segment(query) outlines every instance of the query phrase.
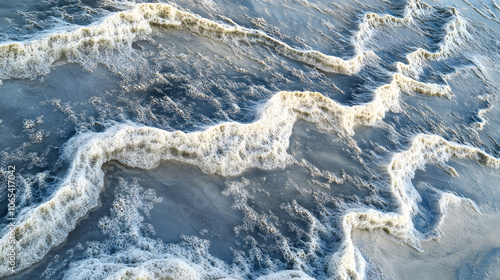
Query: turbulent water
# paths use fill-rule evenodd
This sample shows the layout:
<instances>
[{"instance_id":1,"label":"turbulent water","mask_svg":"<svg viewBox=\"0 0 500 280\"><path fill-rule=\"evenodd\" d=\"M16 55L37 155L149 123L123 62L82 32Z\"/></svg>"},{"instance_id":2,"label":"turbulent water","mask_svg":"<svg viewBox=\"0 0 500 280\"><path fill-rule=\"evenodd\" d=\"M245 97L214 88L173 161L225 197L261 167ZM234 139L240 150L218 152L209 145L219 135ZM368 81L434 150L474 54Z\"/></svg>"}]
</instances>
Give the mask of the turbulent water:
<instances>
[{"instance_id":1,"label":"turbulent water","mask_svg":"<svg viewBox=\"0 0 500 280\"><path fill-rule=\"evenodd\" d=\"M500 264L500 4L494 0L325 1L321 0L143 0L67 0L23 1L3 0L0 4L0 279L472 279L500 279Z\"/></svg>"}]
</instances>

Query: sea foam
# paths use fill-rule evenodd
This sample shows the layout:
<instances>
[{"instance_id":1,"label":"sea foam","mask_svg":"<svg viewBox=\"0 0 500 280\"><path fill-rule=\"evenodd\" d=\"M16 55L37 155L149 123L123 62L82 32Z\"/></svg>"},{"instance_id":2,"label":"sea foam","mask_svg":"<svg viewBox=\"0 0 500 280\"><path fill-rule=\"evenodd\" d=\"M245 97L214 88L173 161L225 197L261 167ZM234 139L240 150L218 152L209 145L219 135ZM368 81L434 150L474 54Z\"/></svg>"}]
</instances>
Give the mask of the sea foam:
<instances>
[{"instance_id":1,"label":"sea foam","mask_svg":"<svg viewBox=\"0 0 500 280\"><path fill-rule=\"evenodd\" d=\"M150 40L154 26L160 26L164 28L184 30L216 40L224 42L239 41L262 44L289 58L314 66L324 71L336 73L351 74L356 73L361 67L364 55L360 54L349 60L327 55L313 50L302 50L296 49L258 30L250 29L239 26L232 26L202 18L189 12L185 12L166 4L137 4L130 10L115 13L92 25L66 32L62 32L24 43L12 43L0 46L0 80L16 78L31 78L47 74L54 63L59 60L65 60L79 63L88 69L92 69L96 63L108 61L110 56L133 52L132 43L141 40Z\"/></svg>"},{"instance_id":2,"label":"sea foam","mask_svg":"<svg viewBox=\"0 0 500 280\"><path fill-rule=\"evenodd\" d=\"M283 91L276 94L261 108L259 120L249 124L224 123L196 132L169 131L128 123L114 126L101 133L86 133L73 138L65 146L65 157L71 160L71 165L54 194L40 205L23 211L15 230L19 269L27 268L44 257L50 249L62 243L81 218L98 205L99 193L103 186L104 173L101 168L106 162L117 161L129 167L145 169L155 168L162 161L174 160L198 166L204 173L225 176L237 176L249 168L278 169L298 162L287 150L294 123L301 118L316 125L321 130L330 131L347 138L354 135L356 126L375 126L382 121L389 110L398 111L401 92L418 93L449 98L453 96L449 86L425 83L416 80L425 62L433 59L438 60L454 52L469 40L466 21L452 8L454 18L446 27L446 35L437 52L432 53L421 48L407 56L408 64L398 63L398 74L393 74L389 83L374 90L372 101L351 107L340 104L316 92ZM208 20L165 4L134 4L130 10L115 13L96 24L22 43L16 43L0 46L0 79L31 78L48 73L55 62L61 59L80 63L89 69L109 56L133 52L132 43L141 40L150 40L156 25L166 29L183 30L229 44L234 41L256 43L269 47L281 55L313 66L326 72L353 74L359 72L366 58L375 54L363 50L362 42L369 37L370 29L382 24L387 25L412 24L412 17L426 10L428 6L419 1L410 1L403 18L366 14L353 41L359 43L356 55L348 60L324 54L317 51L296 49L260 31ZM406 151L395 153L387 168L390 192L397 207L394 213L359 207L346 210L341 218L342 238L340 249L330 257L329 276L342 279L363 278L368 264L352 240L352 229L383 231L395 241L408 244L421 251L421 242L437 236L447 208L452 204L465 203L475 207L471 201L443 191L439 204L441 218L434 230L426 234L415 229L412 219L418 211L417 204L421 197L411 183L417 169L423 169L426 164L435 164L443 167L453 174L458 173L444 163L451 158L471 158L488 167L499 168L500 161L477 148L448 141L436 135L416 135ZM198 279L201 275L190 263L174 258L153 260L131 267L120 267L110 280L127 277L154 277ZM261 279L311 279L305 273L298 271L280 271ZM7 238L5 234L0 240L2 250L9 246ZM9 275L9 271L1 267L0 276Z\"/></svg>"},{"instance_id":3,"label":"sea foam","mask_svg":"<svg viewBox=\"0 0 500 280\"><path fill-rule=\"evenodd\" d=\"M131 124L116 125L102 133L86 133L71 140L65 145L66 157L72 159L71 165L58 189L49 200L30 211L25 212L15 230L19 255L19 268L25 268L40 260L50 249L64 241L68 233L75 228L77 221L91 209L96 207L104 176L100 166L109 161L116 160L129 167L148 169L156 167L161 161L174 160L198 166L205 173L226 176L235 176L249 168L274 169L284 167L295 162L294 158L286 152L294 123L300 118L313 123L320 129L331 131L346 137L354 133L353 128L362 125L373 125L382 119L387 111L397 107L401 89L411 88L429 94L447 96L449 90L436 85L430 85L409 81L396 73L391 84L376 89L373 101L366 104L350 107L342 105L318 93L310 92L279 92L261 110L261 116L258 121L249 124L231 123L224 123L199 132L186 133L179 131L170 132L159 129ZM8 244L7 236L0 238L0 247L5 248ZM7 275L9 271L3 270L0 275Z\"/></svg>"}]
</instances>

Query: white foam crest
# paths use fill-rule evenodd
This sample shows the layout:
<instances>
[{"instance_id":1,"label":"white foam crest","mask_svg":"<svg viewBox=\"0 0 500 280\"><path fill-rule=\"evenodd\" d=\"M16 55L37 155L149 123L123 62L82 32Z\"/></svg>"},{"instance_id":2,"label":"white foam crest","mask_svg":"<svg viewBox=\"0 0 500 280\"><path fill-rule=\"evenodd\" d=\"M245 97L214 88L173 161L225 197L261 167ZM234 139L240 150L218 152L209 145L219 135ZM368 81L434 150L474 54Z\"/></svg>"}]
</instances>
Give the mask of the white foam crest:
<instances>
[{"instance_id":1,"label":"white foam crest","mask_svg":"<svg viewBox=\"0 0 500 280\"><path fill-rule=\"evenodd\" d=\"M99 193L103 185L103 173L100 167L106 162L115 160L130 167L148 169L156 167L161 161L176 160L197 166L205 173L226 176L234 176L250 168L272 169L283 168L296 160L286 152L294 123L300 118L313 123L320 129L335 132L341 136L353 135L355 126L373 125L382 120L386 112L392 108L397 108L401 92L402 84L409 83L424 93L445 95L446 90L438 91L439 86L429 86L395 74L392 82L375 90L373 101L368 103L351 107L342 105L316 92L281 92L272 97L261 110L260 120L250 124L226 123L211 127L201 132L184 133L180 131L170 132L159 129L131 124L116 125L102 133L86 133L67 142L64 158L72 159L72 163L64 179L50 200L27 212L20 218L21 222L15 228L20 269L25 268L38 261L53 247L63 242L70 231L74 229L77 221L91 209L97 206ZM4 235L0 241L0 249L8 246L8 236ZM9 274L4 268L0 270L0 275Z\"/></svg>"},{"instance_id":2,"label":"white foam crest","mask_svg":"<svg viewBox=\"0 0 500 280\"><path fill-rule=\"evenodd\" d=\"M364 47L365 42L369 40L372 37L374 30L382 26L408 26L414 28L418 27L414 23L415 19L431 10L431 6L419 0L408 0L405 6L403 18L399 18L388 14L381 15L374 13L368 13L364 15L362 20L358 26L358 30L350 40L355 48L356 55L361 56L367 54L376 58L376 54L370 51L366 51ZM320 12L331 16L335 16L336 12L317 4L311 3L305 0L296 1L303 5L314 9Z\"/></svg>"},{"instance_id":3,"label":"white foam crest","mask_svg":"<svg viewBox=\"0 0 500 280\"><path fill-rule=\"evenodd\" d=\"M460 197L454 194L449 192L437 191L441 195L438 204L438 211L439 217L433 230L428 233L424 235L424 239L428 240L431 239L436 239L444 235L441 229L444 223L448 209L455 206L462 205L468 206L475 210L477 213L481 213L479 207L470 199Z\"/></svg>"},{"instance_id":4,"label":"white foam crest","mask_svg":"<svg viewBox=\"0 0 500 280\"><path fill-rule=\"evenodd\" d=\"M408 76L415 77L421 74L424 63L431 60L440 60L449 56L465 47L472 37L468 32L466 20L461 16L455 8L450 8L453 14L453 18L445 27L444 31L446 35L439 45L439 49L435 52L430 52L421 48L419 48L406 56L408 64L406 64L399 62L397 64L398 72Z\"/></svg>"},{"instance_id":5,"label":"white foam crest","mask_svg":"<svg viewBox=\"0 0 500 280\"><path fill-rule=\"evenodd\" d=\"M482 130L487 123L488 123L488 119L485 115L490 112L493 108L493 106L491 103L485 108L479 109L477 115L479 117L479 121L476 123L475 124L476 129L481 130Z\"/></svg>"},{"instance_id":6,"label":"white foam crest","mask_svg":"<svg viewBox=\"0 0 500 280\"><path fill-rule=\"evenodd\" d=\"M437 96L444 97L450 99L453 95L451 88L449 85L442 86L442 85L426 83L420 82L403 75L399 74L395 74L394 79L398 82L398 86L399 86L402 92L409 93L415 92L426 95Z\"/></svg>"},{"instance_id":7,"label":"white foam crest","mask_svg":"<svg viewBox=\"0 0 500 280\"><path fill-rule=\"evenodd\" d=\"M145 190L135 180L130 183L119 177L119 185L120 193L116 195L109 215L99 219L98 225L101 230L108 238L101 242L88 242L84 253L87 258L71 263L69 269L64 272L64 279L74 280L79 279L178 279L182 280L205 279L241 279L237 277L227 277L236 273L237 269L231 270L227 264L208 253L209 241L190 236L181 235L182 242L178 244L166 244L149 236L155 232L153 226L147 223L144 216L149 217L149 211L153 209L153 204L162 201L152 189Z\"/></svg>"},{"instance_id":8,"label":"white foam crest","mask_svg":"<svg viewBox=\"0 0 500 280\"><path fill-rule=\"evenodd\" d=\"M23 78L33 78L37 76L47 74L50 70L50 66L59 60L66 59L70 62L78 62L88 69L92 69L99 61L105 61L109 52L132 52L131 46L134 41L147 39L152 32L152 28L140 15L131 13L118 13L112 16L105 18L97 24L77 29L69 32L65 31L47 36L34 41L14 43L0 46L0 79Z\"/></svg>"},{"instance_id":9,"label":"white foam crest","mask_svg":"<svg viewBox=\"0 0 500 280\"><path fill-rule=\"evenodd\" d=\"M123 74L126 69L121 69L113 66L117 56L129 57L133 52L132 43L141 40L150 40L153 33L153 26L161 26L168 29L175 29L184 30L216 40L227 43L234 41L240 41L261 44L272 48L277 52L289 58L314 66L323 71L328 72L347 74L355 74L360 70L367 57L376 57L375 53L364 51L362 46L364 41L370 37L374 28L381 24L390 25L411 24L415 16L425 12L429 7L420 1L411 0L407 4L404 18L399 18L389 15L380 16L376 14L367 14L359 26L359 30L353 38L356 54L353 58L346 60L333 56L327 55L315 50L304 50L296 49L281 41L270 36L259 30L250 29L235 25L229 25L206 19L194 14L182 11L168 4L143 4L121 3L131 10L114 13L95 24L68 32L62 32L47 36L34 41L21 43L12 43L0 46L0 80L16 78L32 78L49 73L52 65L61 60L79 63L88 70L92 70L99 63L103 63L111 67L113 71ZM462 34L462 25L458 24L449 24L450 33ZM400 73L408 73L402 69L412 68L415 63L411 63L407 66L400 63L398 67ZM445 38L445 44L440 53L444 53L451 49L449 40ZM153 79L161 79L153 70L149 71L142 69ZM418 50L412 55L418 58L422 56L417 53L430 54L423 50ZM417 58L408 61L419 61Z\"/></svg>"},{"instance_id":10,"label":"white foam crest","mask_svg":"<svg viewBox=\"0 0 500 280\"><path fill-rule=\"evenodd\" d=\"M400 26L408 26L414 28L418 27L414 23L416 18L428 12L431 7L419 0L409 0L406 4L403 17L399 18L388 14L383 15L379 15L375 13L369 13L365 14L362 21L358 27L358 32L352 37L353 44L356 48L356 53L361 53L364 48L364 43L372 37L374 29L378 28L380 26L391 26L395 27Z\"/></svg>"},{"instance_id":11,"label":"white foam crest","mask_svg":"<svg viewBox=\"0 0 500 280\"><path fill-rule=\"evenodd\" d=\"M109 280L124 280L131 279L129 280L142 279L147 280L164 279L195 280L202 279L200 274L190 265L180 259L170 258L163 259L160 259L147 261L136 267L128 267L123 269L104 279Z\"/></svg>"},{"instance_id":12,"label":"white foam crest","mask_svg":"<svg viewBox=\"0 0 500 280\"><path fill-rule=\"evenodd\" d=\"M438 135L418 135L413 140L410 148L393 156L388 168L388 172L390 180L390 190L398 207L396 212L387 213L371 209L351 209L344 215L342 224L344 235L341 249L332 256L330 270L333 277L337 279L364 279L364 272L361 268L366 266L365 261L354 244L352 238L352 229L359 229L373 231L382 230L396 242L408 244L417 250L422 252L421 242L439 236L440 228L448 207L457 203L465 203L477 210L474 203L467 199L461 198L449 193L442 192L438 207L441 212L440 220L431 234L423 234L415 229L412 219L418 210L417 203L420 199L420 195L411 183L417 169L424 169L426 164L442 165L452 157L460 159L471 158L488 167L500 168L500 159L490 156L480 149L447 141Z\"/></svg>"},{"instance_id":13,"label":"white foam crest","mask_svg":"<svg viewBox=\"0 0 500 280\"><path fill-rule=\"evenodd\" d=\"M161 26L165 28L184 30L222 42L241 41L261 44L272 48L277 52L287 57L316 67L327 72L350 74L357 73L362 65L364 55L360 54L349 60L345 60L313 50L302 50L296 49L279 40L268 35L261 31L246 28L239 26L233 26L206 19L191 13L182 11L170 5L164 4L136 4L132 9L112 14L96 24L67 32L62 32L41 38L35 41L20 43L12 43L0 46L0 80L16 78L33 78L37 76L47 74L50 70L50 66L59 60L66 59L70 62L78 62L88 69L92 69L98 63L104 63L111 60L112 55L123 54L127 55L133 51L132 42L149 39L153 32L153 26Z\"/></svg>"},{"instance_id":14,"label":"white foam crest","mask_svg":"<svg viewBox=\"0 0 500 280\"><path fill-rule=\"evenodd\" d=\"M97 258L91 258L76 262L64 273L64 280L71 280L78 279L135 280L139 279L150 280L164 279L167 280L194 280L209 279L232 280L241 280L246 278L238 277L238 269L232 269L221 261L209 255L204 251L208 248L185 248L176 245L169 247L161 243L154 243L146 238L142 237L150 248L146 249L132 248L120 252L114 255L109 255L105 253L101 253ZM304 272L286 271L283 275L300 276L305 276ZM294 278L271 278L275 275L270 275L271 279L296 279ZM152 253L147 250L157 250L158 252ZM299 279L313 279L304 277ZM278 272L276 276L281 276Z\"/></svg>"},{"instance_id":15,"label":"white foam crest","mask_svg":"<svg viewBox=\"0 0 500 280\"><path fill-rule=\"evenodd\" d=\"M71 267L64 275L64 279L104 279L109 280L142 279L147 280L164 279L194 280L203 279L200 274L196 269L196 264L188 263L175 257L166 255L158 258L151 258L135 266L132 266L122 263L118 260L109 256L102 259L91 259L79 262L79 265ZM118 257L126 258L139 257L147 258L151 256L145 256L143 251L138 250L133 251L125 251L129 256L122 255Z\"/></svg>"},{"instance_id":16,"label":"white foam crest","mask_svg":"<svg viewBox=\"0 0 500 280\"><path fill-rule=\"evenodd\" d=\"M432 53L420 48L406 56L409 62L408 66L398 61L397 66L400 80L405 80L404 86L409 86L408 90L418 90L424 88L425 84L421 84L417 87L415 86L418 82L404 76L415 77L416 79L425 61L432 59L437 60L449 54L460 46L465 39L470 37L466 29L465 20L461 19L456 10L451 8L456 18L446 25L445 29L447 34L440 46L440 52ZM389 14L381 15L374 13L368 13L364 15L362 22L358 25L358 30L351 40L355 48L356 54L367 53L364 46L365 42L369 41L372 36L375 29L381 26L391 26L395 27L402 26L406 26L414 29L418 29L415 20L432 10L431 6L419 0L409 0L406 4L403 17L399 18ZM451 89L446 86L447 96L451 96ZM432 88L428 88L424 91L428 92ZM436 90L441 92L441 88Z\"/></svg>"}]
</instances>

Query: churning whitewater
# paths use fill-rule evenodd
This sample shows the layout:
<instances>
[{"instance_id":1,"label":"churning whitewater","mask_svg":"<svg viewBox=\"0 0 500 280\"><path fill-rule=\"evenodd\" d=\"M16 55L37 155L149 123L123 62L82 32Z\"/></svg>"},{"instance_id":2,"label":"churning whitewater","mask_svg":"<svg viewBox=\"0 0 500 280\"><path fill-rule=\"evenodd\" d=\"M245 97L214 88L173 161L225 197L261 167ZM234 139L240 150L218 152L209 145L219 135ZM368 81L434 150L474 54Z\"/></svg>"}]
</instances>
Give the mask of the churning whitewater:
<instances>
[{"instance_id":1,"label":"churning whitewater","mask_svg":"<svg viewBox=\"0 0 500 280\"><path fill-rule=\"evenodd\" d=\"M0 4L3 21L0 25L0 181L0 261L1 279L262 279L495 279L500 277L500 203L499 189L500 169L500 44L499 7L494 0L457 2L440 0L377 1L267 0L237 1L213 0L140 1L102 0L50 1Z\"/></svg>"}]
</instances>

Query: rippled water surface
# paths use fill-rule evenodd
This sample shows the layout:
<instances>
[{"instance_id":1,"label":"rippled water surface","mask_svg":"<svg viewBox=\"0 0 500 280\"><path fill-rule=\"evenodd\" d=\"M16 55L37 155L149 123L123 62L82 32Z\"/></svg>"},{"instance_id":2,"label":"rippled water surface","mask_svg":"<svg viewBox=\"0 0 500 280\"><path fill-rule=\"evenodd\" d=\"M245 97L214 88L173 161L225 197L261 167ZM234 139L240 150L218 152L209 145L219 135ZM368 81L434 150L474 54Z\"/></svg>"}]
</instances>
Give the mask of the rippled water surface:
<instances>
[{"instance_id":1,"label":"rippled water surface","mask_svg":"<svg viewBox=\"0 0 500 280\"><path fill-rule=\"evenodd\" d=\"M0 2L0 130L0 278L5 279L456 279L500 279L500 188L500 100L500 4L493 0L440 1L434 0L383 1L263 0L242 1L209 0L181 1L83 0L9 1Z\"/></svg>"}]
</instances>

